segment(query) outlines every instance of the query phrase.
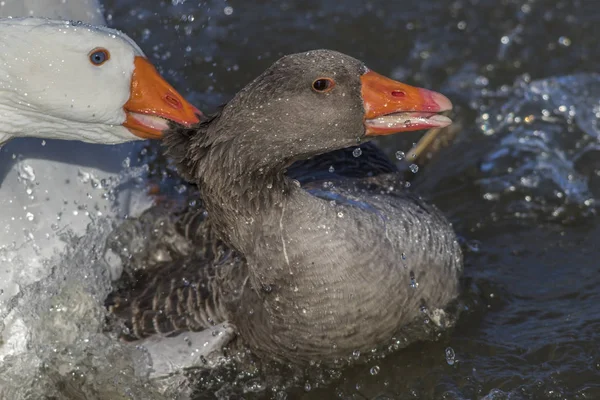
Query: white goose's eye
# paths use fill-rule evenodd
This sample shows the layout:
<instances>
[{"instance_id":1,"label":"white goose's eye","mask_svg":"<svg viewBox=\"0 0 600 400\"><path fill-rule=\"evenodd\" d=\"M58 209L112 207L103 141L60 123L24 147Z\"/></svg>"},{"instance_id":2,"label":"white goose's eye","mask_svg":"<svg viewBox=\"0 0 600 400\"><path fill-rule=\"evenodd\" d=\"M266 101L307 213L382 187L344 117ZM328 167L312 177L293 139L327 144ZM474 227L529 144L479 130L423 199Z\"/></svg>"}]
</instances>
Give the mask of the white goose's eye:
<instances>
[{"instance_id":1,"label":"white goose's eye","mask_svg":"<svg viewBox=\"0 0 600 400\"><path fill-rule=\"evenodd\" d=\"M96 48L89 53L89 59L92 64L96 66L100 66L110 59L110 54L107 49L101 48Z\"/></svg>"}]
</instances>

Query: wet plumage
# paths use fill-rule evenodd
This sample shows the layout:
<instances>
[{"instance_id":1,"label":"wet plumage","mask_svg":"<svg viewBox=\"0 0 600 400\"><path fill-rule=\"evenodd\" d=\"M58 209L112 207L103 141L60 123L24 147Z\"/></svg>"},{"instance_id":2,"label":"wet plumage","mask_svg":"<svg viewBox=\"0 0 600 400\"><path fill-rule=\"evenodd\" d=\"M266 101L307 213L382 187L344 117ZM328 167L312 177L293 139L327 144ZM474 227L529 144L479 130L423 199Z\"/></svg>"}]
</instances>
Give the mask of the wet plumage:
<instances>
[{"instance_id":1,"label":"wet plumage","mask_svg":"<svg viewBox=\"0 0 600 400\"><path fill-rule=\"evenodd\" d=\"M365 145L360 158L343 149L364 138L363 117L364 108L359 79L366 69L359 61L338 53L324 51L291 56L280 61L244 89L221 112L194 129L175 129L164 138L170 155L184 177L198 184L208 214L168 218L175 240L189 243L189 250L139 273L147 278L134 294L114 296L110 301L113 312L126 316L132 323L134 337L199 328L226 320L236 325L239 339L260 357L298 363L318 360L331 365L355 352L386 346L395 334L403 335L407 343L426 337L431 330L423 321L426 317L442 328L454 323L443 311L458 295L463 258L453 230L440 212L405 189L401 176L374 145ZM335 70L339 95L344 97L315 97L302 83ZM302 111L289 118L281 115L288 108ZM290 104L275 101L280 93L288 94ZM155 272L168 265L168 272Z\"/></svg>"}]
</instances>

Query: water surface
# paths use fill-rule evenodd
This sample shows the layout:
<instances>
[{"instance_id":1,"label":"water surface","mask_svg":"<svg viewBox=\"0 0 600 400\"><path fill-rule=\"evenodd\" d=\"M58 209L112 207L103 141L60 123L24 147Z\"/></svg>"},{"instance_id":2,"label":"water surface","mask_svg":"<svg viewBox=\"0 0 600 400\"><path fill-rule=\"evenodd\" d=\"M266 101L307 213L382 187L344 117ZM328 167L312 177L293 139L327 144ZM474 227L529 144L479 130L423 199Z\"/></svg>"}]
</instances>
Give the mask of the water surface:
<instances>
[{"instance_id":1,"label":"water surface","mask_svg":"<svg viewBox=\"0 0 600 400\"><path fill-rule=\"evenodd\" d=\"M203 110L210 111L226 100L284 53L320 48L336 49L362 59L374 70L399 80L444 92L456 103L463 128L454 147L445 150L427 167L416 174L413 187L447 213L465 244L465 303L468 307L457 327L434 342L416 344L376 362L351 368L323 388L316 381L284 393L269 389L246 392L251 398L445 399L600 399L600 245L600 228L594 200L600 192L597 121L600 114L600 78L590 74L598 70L600 58L600 7L593 1L458 0L454 1L264 1L170 1L106 0L108 23L129 33L176 86ZM382 143L390 153L408 150L417 136L403 136ZM214 396L205 390L202 397Z\"/></svg>"}]
</instances>

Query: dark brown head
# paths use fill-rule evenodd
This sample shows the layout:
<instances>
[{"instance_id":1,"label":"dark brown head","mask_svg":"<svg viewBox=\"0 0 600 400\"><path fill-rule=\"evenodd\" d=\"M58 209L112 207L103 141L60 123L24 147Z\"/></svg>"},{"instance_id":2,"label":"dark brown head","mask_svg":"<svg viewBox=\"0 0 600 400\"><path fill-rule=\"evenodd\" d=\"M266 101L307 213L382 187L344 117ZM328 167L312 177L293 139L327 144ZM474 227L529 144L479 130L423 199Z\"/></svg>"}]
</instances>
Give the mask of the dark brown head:
<instances>
[{"instance_id":1,"label":"dark brown head","mask_svg":"<svg viewBox=\"0 0 600 400\"><path fill-rule=\"evenodd\" d=\"M443 95L397 82L369 70L362 62L344 54L328 50L316 50L283 57L237 94L224 108L220 114L196 130L178 130L165 135L169 152L180 165L181 172L189 178L195 179L207 170L205 163L214 163L221 158L220 167L230 169L231 173L255 171L261 169L282 169L296 160L351 146L374 136L449 125L452 121L437 113L452 109L451 102Z\"/></svg>"}]
</instances>

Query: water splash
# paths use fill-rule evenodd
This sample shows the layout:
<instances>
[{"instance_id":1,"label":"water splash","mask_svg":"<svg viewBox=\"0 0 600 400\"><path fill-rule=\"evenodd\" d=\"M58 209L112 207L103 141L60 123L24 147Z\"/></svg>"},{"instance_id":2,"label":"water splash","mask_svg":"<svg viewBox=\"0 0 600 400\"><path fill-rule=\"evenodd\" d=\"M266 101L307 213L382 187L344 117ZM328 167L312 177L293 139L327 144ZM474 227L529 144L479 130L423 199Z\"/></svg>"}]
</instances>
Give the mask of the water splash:
<instances>
[{"instance_id":1,"label":"water splash","mask_svg":"<svg viewBox=\"0 0 600 400\"><path fill-rule=\"evenodd\" d=\"M103 302L110 289L110 282L105 264L102 259L102 249L97 244L104 240L110 224L103 220L96 231L91 232L78 242L66 256L54 258L48 262L53 271L51 275L23 289L21 293L11 301L8 308L1 316L4 322L2 337L9 349L4 351L0 361L0 397L18 400L48 396L67 398L74 396L103 399L129 398L133 395L151 399L163 398L158 389L136 376L133 365L136 358L143 357L134 348L123 344L103 333L105 313Z\"/></svg>"}]
</instances>

